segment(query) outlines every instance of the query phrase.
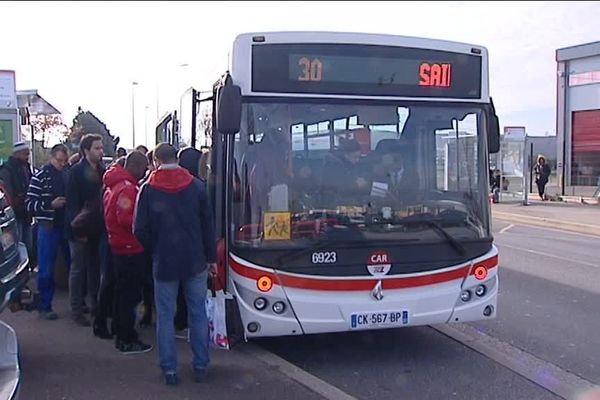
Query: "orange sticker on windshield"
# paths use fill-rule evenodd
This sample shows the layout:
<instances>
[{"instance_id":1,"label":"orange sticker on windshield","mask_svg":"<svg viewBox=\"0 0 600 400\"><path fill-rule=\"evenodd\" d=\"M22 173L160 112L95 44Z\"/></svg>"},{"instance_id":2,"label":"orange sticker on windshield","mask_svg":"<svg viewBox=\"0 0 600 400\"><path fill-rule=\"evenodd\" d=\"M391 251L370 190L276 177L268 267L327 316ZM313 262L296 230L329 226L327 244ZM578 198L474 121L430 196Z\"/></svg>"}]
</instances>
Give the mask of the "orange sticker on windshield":
<instances>
[{"instance_id":1,"label":"orange sticker on windshield","mask_svg":"<svg viewBox=\"0 0 600 400\"><path fill-rule=\"evenodd\" d=\"M291 213L287 212L266 212L263 217L264 231L264 240L291 240Z\"/></svg>"}]
</instances>

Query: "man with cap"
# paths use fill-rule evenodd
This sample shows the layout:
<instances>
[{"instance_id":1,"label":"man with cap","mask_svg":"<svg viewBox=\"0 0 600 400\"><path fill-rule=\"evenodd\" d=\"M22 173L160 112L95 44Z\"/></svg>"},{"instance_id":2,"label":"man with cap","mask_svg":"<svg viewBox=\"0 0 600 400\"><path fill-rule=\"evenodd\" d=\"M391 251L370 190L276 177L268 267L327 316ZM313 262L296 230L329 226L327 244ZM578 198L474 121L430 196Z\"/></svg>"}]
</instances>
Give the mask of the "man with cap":
<instances>
[{"instance_id":1,"label":"man with cap","mask_svg":"<svg viewBox=\"0 0 600 400\"><path fill-rule=\"evenodd\" d=\"M19 235L19 240L25 244L30 254L31 252L31 224L32 220L26 208L25 201L32 174L31 166L29 162L30 153L30 149L28 144L24 142L16 142L13 147L13 153L6 162L0 168L0 180L9 199L16 216Z\"/></svg>"}]
</instances>

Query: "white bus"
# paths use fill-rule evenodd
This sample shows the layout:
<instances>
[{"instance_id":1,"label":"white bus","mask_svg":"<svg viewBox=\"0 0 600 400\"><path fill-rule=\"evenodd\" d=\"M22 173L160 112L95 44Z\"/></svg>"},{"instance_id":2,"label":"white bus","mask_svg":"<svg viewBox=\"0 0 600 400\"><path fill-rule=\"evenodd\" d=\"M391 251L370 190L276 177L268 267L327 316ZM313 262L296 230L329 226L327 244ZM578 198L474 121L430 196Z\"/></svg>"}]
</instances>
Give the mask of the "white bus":
<instances>
[{"instance_id":1,"label":"white bus","mask_svg":"<svg viewBox=\"0 0 600 400\"><path fill-rule=\"evenodd\" d=\"M234 295L245 337L292 335L402 327L495 318L498 288L498 257L491 233L488 191L488 154L499 151L498 120L489 94L487 49L482 46L429 39L372 34L317 32L242 33L234 42L230 70L215 84L213 97L197 108L212 107L213 123L194 133L191 143L203 142L199 136L211 137L208 185L215 209L220 241L220 263L227 290Z\"/></svg>"}]
</instances>

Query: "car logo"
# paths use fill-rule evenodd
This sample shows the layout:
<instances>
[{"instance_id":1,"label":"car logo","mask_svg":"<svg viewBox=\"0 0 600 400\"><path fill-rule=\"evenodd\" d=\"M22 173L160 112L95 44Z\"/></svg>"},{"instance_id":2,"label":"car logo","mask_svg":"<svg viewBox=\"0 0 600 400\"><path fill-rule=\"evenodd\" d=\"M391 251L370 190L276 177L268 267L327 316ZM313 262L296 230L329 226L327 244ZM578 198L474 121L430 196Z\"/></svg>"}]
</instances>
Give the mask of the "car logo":
<instances>
[{"instance_id":1,"label":"car logo","mask_svg":"<svg viewBox=\"0 0 600 400\"><path fill-rule=\"evenodd\" d=\"M391 258L387 252L382 251L378 251L371 254L368 259L367 266L368 272L372 275L377 277L382 276L388 274L392 266Z\"/></svg>"},{"instance_id":2,"label":"car logo","mask_svg":"<svg viewBox=\"0 0 600 400\"><path fill-rule=\"evenodd\" d=\"M383 281L379 280L371 292L371 294L374 299L379 301L383 299L384 296L383 295L382 282Z\"/></svg>"}]
</instances>

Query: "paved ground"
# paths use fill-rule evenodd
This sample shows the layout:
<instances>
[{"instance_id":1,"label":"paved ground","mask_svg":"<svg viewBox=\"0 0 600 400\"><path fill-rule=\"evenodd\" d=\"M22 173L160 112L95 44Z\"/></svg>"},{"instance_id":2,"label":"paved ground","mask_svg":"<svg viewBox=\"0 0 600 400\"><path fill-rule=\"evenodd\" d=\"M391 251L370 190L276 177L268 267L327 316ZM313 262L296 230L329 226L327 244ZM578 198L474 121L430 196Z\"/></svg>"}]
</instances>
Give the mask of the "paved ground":
<instances>
[{"instance_id":1,"label":"paved ground","mask_svg":"<svg viewBox=\"0 0 600 400\"><path fill-rule=\"evenodd\" d=\"M216 350L212 351L212 363L208 382L204 384L193 383L190 367L192 353L185 341L178 341L181 384L176 387L168 387L163 384L158 370L156 349L147 354L124 356L117 353L112 342L98 339L92 335L91 328L76 327L67 317L54 321L42 321L37 318L37 313L18 312L13 314L6 310L1 318L15 329L18 336L23 377L21 389L21 400L51 400L170 399L177 400L206 398L215 399L321 399L317 394L261 361L238 350L230 351ZM67 306L64 292L60 292L55 307L62 317L66 315ZM148 342L154 344L154 331L145 329L142 337Z\"/></svg>"}]
</instances>

